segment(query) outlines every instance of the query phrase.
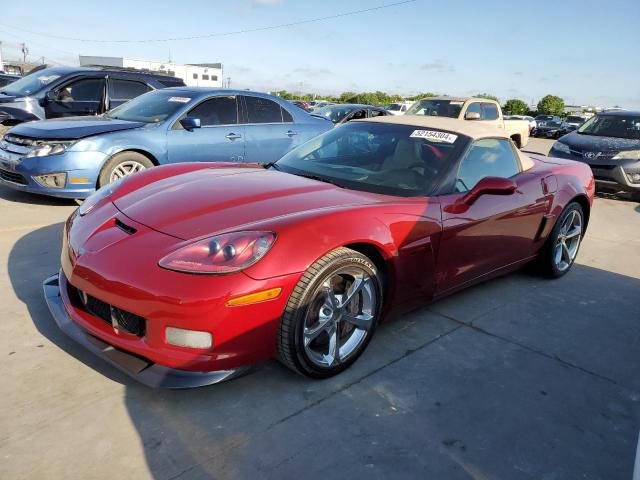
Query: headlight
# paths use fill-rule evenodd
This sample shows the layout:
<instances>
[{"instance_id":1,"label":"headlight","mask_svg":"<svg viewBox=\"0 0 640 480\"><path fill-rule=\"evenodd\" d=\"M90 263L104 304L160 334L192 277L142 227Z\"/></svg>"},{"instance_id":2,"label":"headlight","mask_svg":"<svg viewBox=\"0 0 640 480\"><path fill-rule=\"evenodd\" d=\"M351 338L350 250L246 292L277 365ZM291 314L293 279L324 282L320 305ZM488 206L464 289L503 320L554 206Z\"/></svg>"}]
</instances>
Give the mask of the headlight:
<instances>
[{"instance_id":1,"label":"headlight","mask_svg":"<svg viewBox=\"0 0 640 480\"><path fill-rule=\"evenodd\" d=\"M631 150L627 151L624 151L620 152L611 159L616 160L640 160L640 150Z\"/></svg>"},{"instance_id":2,"label":"headlight","mask_svg":"<svg viewBox=\"0 0 640 480\"><path fill-rule=\"evenodd\" d=\"M256 263L269 251L276 239L275 233L260 231L247 231L219 235L201 240L186 246L168 255L160 260L159 265L164 268L175 271L200 274L226 274L241 271Z\"/></svg>"},{"instance_id":3,"label":"headlight","mask_svg":"<svg viewBox=\"0 0 640 480\"><path fill-rule=\"evenodd\" d=\"M30 151L25 155L25 158L36 157L40 157L60 154L64 152L70 146L72 142L53 142L49 143L42 143L37 145Z\"/></svg>"},{"instance_id":4,"label":"headlight","mask_svg":"<svg viewBox=\"0 0 640 480\"><path fill-rule=\"evenodd\" d=\"M127 177L123 177L99 189L94 193L87 198L81 205L78 210L79 215L83 216L89 213L93 208L112 194L120 187Z\"/></svg>"},{"instance_id":5,"label":"headlight","mask_svg":"<svg viewBox=\"0 0 640 480\"><path fill-rule=\"evenodd\" d=\"M562 142L558 141L556 141L551 149L559 152L567 154L570 154L570 150L569 146Z\"/></svg>"}]
</instances>

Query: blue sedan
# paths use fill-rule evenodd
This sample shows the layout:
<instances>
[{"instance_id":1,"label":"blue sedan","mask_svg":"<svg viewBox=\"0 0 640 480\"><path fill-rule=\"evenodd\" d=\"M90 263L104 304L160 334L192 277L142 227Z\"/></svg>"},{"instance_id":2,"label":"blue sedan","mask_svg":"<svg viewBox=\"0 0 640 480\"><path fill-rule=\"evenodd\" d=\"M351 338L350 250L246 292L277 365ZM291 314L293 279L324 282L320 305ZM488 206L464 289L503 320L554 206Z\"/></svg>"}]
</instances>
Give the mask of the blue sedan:
<instances>
[{"instance_id":1,"label":"blue sedan","mask_svg":"<svg viewBox=\"0 0 640 480\"><path fill-rule=\"evenodd\" d=\"M99 117L73 117L20 124L9 131L0 144L0 182L14 189L58 197L83 199L104 185L130 174L159 164L194 161L251 162L267 163L275 161L296 146L333 127L330 121L312 116L280 98L255 92L217 89L204 89L179 87L150 92L134 99Z\"/></svg>"}]
</instances>

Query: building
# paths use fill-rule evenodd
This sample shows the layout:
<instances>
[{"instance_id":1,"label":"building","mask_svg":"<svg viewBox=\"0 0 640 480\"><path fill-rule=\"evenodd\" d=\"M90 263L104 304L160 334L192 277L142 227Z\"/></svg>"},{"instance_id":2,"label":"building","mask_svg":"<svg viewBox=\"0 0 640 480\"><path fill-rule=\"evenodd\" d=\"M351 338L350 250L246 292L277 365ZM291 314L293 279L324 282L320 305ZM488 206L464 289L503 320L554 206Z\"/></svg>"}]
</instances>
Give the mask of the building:
<instances>
[{"instance_id":1,"label":"building","mask_svg":"<svg viewBox=\"0 0 640 480\"><path fill-rule=\"evenodd\" d=\"M140 70L145 71L160 72L183 79L186 85L190 86L213 87L221 87L223 78L223 67L221 63L188 64L184 65L167 62L152 61L132 59L121 57L89 56L80 55L79 60L81 66L97 65Z\"/></svg>"}]
</instances>

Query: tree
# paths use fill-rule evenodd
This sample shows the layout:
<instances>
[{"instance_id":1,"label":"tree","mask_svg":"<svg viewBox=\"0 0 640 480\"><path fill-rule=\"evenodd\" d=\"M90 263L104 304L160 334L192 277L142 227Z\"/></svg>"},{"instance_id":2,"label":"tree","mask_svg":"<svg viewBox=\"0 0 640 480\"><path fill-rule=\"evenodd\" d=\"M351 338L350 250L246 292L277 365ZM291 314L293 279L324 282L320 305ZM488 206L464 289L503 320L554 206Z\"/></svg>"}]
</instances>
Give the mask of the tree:
<instances>
[{"instance_id":1,"label":"tree","mask_svg":"<svg viewBox=\"0 0 640 480\"><path fill-rule=\"evenodd\" d=\"M509 99L505 104L503 108L504 113L511 115L525 115L528 113L529 109L528 105L523 101L519 99Z\"/></svg>"},{"instance_id":2,"label":"tree","mask_svg":"<svg viewBox=\"0 0 640 480\"><path fill-rule=\"evenodd\" d=\"M539 114L553 115L562 115L564 111L564 103L563 99L557 96L551 95L547 95L538 102L537 106L537 110Z\"/></svg>"},{"instance_id":3,"label":"tree","mask_svg":"<svg viewBox=\"0 0 640 480\"><path fill-rule=\"evenodd\" d=\"M493 95L486 93L480 93L475 96L477 98L483 98L493 100L497 102L499 101L497 97Z\"/></svg>"}]
</instances>

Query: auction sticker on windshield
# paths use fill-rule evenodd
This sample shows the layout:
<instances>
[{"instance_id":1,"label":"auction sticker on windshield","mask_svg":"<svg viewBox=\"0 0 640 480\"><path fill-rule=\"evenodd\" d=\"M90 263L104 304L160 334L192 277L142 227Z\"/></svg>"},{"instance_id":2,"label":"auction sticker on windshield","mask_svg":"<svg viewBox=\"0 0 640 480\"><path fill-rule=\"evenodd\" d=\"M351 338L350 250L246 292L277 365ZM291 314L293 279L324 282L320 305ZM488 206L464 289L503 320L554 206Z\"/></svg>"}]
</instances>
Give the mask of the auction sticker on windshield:
<instances>
[{"instance_id":1,"label":"auction sticker on windshield","mask_svg":"<svg viewBox=\"0 0 640 480\"><path fill-rule=\"evenodd\" d=\"M169 98L168 101L171 102L188 103L191 99L192 98L184 97L178 97L174 96Z\"/></svg>"},{"instance_id":2,"label":"auction sticker on windshield","mask_svg":"<svg viewBox=\"0 0 640 480\"><path fill-rule=\"evenodd\" d=\"M447 132L427 130L414 130L409 137L414 138L422 138L430 140L446 142L447 143L454 143L458 137L458 136Z\"/></svg>"}]
</instances>

